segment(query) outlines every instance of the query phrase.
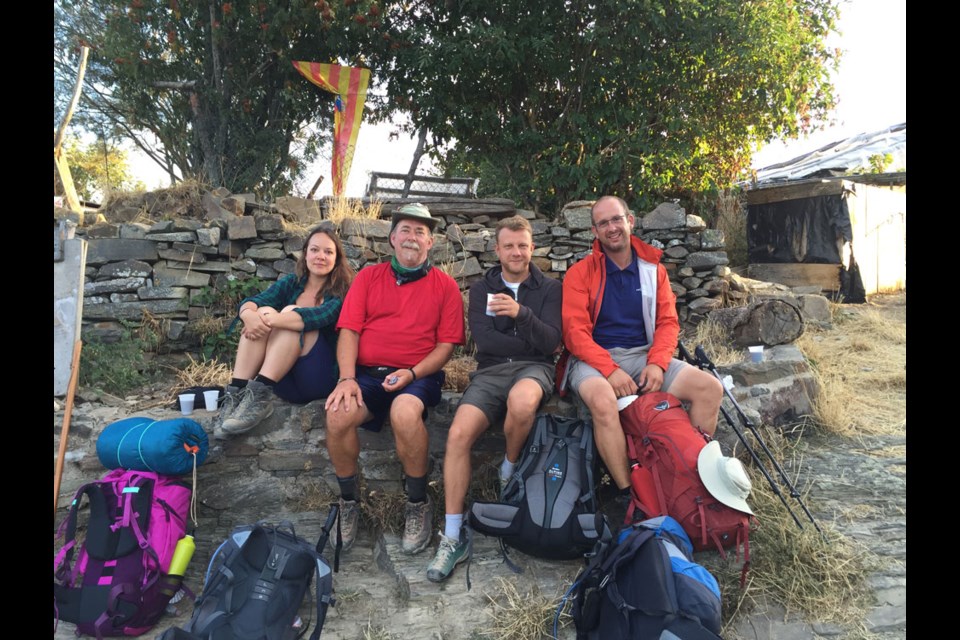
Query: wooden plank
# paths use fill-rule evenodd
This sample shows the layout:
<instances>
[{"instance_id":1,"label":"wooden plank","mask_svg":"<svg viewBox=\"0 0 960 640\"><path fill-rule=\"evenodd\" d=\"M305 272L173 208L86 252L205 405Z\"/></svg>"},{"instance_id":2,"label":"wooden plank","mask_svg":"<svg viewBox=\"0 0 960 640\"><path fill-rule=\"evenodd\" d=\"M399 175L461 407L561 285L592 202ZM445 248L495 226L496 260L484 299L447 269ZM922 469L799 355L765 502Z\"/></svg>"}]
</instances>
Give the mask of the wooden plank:
<instances>
[{"instance_id":1,"label":"wooden plank","mask_svg":"<svg viewBox=\"0 0 960 640\"><path fill-rule=\"evenodd\" d=\"M449 178L432 176L419 175L415 175L412 180L414 182L422 182L442 184L462 184L472 186L476 180L472 178L461 178L453 177ZM392 179L404 181L408 178L408 174L389 173L377 172L372 172L371 175L374 179L381 178ZM384 190L381 186L379 190Z\"/></svg>"},{"instance_id":2,"label":"wooden plank","mask_svg":"<svg viewBox=\"0 0 960 640\"><path fill-rule=\"evenodd\" d=\"M483 215L499 217L514 215L516 211L516 205L512 200L503 198L487 198L483 199L469 198L444 197L444 198L423 198L421 202L428 207L433 215L456 215L471 218ZM381 201L381 217L389 217L395 209L410 202L410 199L386 199Z\"/></svg>"},{"instance_id":3,"label":"wooden plank","mask_svg":"<svg viewBox=\"0 0 960 640\"><path fill-rule=\"evenodd\" d=\"M748 205L757 205L825 195L841 195L845 188L849 189L849 185L845 185L845 180L831 181L824 180L822 181L755 189L747 192Z\"/></svg>"},{"instance_id":4,"label":"wooden plank","mask_svg":"<svg viewBox=\"0 0 960 640\"><path fill-rule=\"evenodd\" d=\"M753 279L781 284L792 287L803 286L819 286L822 290L837 291L840 287L840 264L755 263L748 265L748 277Z\"/></svg>"}]
</instances>

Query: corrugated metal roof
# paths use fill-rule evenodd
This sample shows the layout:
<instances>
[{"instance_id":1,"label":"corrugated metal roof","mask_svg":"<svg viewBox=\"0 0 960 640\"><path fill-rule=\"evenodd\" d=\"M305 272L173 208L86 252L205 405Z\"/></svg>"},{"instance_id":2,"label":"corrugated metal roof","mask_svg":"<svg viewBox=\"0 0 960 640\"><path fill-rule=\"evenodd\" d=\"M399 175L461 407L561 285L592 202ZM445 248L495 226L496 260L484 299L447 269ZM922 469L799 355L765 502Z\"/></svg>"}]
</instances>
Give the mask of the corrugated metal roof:
<instances>
[{"instance_id":1,"label":"corrugated metal roof","mask_svg":"<svg viewBox=\"0 0 960 640\"><path fill-rule=\"evenodd\" d=\"M890 153L894 159L890 169L906 168L906 122L875 132L858 134L852 137L829 144L814 151L783 162L756 170L756 186L767 186L772 183L818 176L822 177L846 174L856 170L870 168L869 159L872 155Z\"/></svg>"}]
</instances>

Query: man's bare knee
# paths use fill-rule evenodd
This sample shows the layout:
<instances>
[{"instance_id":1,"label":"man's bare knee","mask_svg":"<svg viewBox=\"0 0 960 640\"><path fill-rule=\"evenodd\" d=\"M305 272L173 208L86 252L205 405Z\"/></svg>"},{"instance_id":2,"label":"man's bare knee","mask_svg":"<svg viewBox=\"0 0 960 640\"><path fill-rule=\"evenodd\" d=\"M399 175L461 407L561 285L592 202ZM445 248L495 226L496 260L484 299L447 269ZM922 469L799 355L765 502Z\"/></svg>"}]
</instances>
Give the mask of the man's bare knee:
<instances>
[{"instance_id":1,"label":"man's bare knee","mask_svg":"<svg viewBox=\"0 0 960 640\"><path fill-rule=\"evenodd\" d=\"M606 379L599 377L590 377L583 382L577 392L590 411L595 422L618 414L616 396L612 387Z\"/></svg>"},{"instance_id":2,"label":"man's bare knee","mask_svg":"<svg viewBox=\"0 0 960 640\"><path fill-rule=\"evenodd\" d=\"M485 415L478 407L465 404L458 408L450 427L448 435L446 448L448 452L464 453L469 451L476 440L489 425Z\"/></svg>"},{"instance_id":3,"label":"man's bare knee","mask_svg":"<svg viewBox=\"0 0 960 640\"><path fill-rule=\"evenodd\" d=\"M518 417L532 417L536 412L543 397L543 392L541 387L534 381L527 379L522 380L515 384L508 394L507 403L507 410L508 414Z\"/></svg>"},{"instance_id":4,"label":"man's bare knee","mask_svg":"<svg viewBox=\"0 0 960 640\"><path fill-rule=\"evenodd\" d=\"M410 394L400 394L394 400L391 405L389 414L391 426L395 432L400 431L415 430L423 427L423 422L422 417L424 406L420 399Z\"/></svg>"},{"instance_id":5,"label":"man's bare knee","mask_svg":"<svg viewBox=\"0 0 960 640\"><path fill-rule=\"evenodd\" d=\"M326 415L326 427L328 436L336 438L344 435L357 428L362 421L366 414L364 408L356 408L350 412L346 412L342 410L336 412L328 411Z\"/></svg>"}]
</instances>

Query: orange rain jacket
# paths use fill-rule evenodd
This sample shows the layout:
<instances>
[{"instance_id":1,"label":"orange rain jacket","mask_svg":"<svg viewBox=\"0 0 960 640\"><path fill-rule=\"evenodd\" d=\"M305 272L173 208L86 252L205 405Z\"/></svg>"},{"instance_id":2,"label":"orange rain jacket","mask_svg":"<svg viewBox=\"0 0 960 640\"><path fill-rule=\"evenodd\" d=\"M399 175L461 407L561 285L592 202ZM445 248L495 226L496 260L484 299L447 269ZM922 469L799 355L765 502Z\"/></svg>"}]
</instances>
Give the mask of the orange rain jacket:
<instances>
[{"instance_id":1,"label":"orange rain jacket","mask_svg":"<svg viewBox=\"0 0 960 640\"><path fill-rule=\"evenodd\" d=\"M570 268L563 279L562 328L564 346L570 353L599 371L603 376L608 376L618 367L607 351L593 340L593 329L601 308L606 280L606 261L599 242L595 239L592 253ZM671 288L666 268L660 262L662 251L642 241L635 236L631 236L631 244L637 256L641 281L643 313L649 348L648 362L667 369L678 343L679 323L676 307L676 298ZM566 375L566 357L558 365L558 388L564 390Z\"/></svg>"}]
</instances>

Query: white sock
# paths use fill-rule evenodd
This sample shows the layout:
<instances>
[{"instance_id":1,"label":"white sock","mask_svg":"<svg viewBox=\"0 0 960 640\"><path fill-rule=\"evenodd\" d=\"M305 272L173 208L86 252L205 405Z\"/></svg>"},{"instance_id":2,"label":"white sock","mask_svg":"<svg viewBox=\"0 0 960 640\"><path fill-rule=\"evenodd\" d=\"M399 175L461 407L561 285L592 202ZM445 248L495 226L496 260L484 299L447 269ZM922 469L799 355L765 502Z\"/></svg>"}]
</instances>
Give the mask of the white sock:
<instances>
[{"instance_id":1,"label":"white sock","mask_svg":"<svg viewBox=\"0 0 960 640\"><path fill-rule=\"evenodd\" d=\"M501 465L500 470L500 476L502 480L508 480L512 476L516 463L509 461L505 454L504 459Z\"/></svg>"},{"instance_id":2,"label":"white sock","mask_svg":"<svg viewBox=\"0 0 960 640\"><path fill-rule=\"evenodd\" d=\"M456 514L445 514L445 530L444 535L455 540L460 540L460 532L463 521L463 513L458 513Z\"/></svg>"}]
</instances>

